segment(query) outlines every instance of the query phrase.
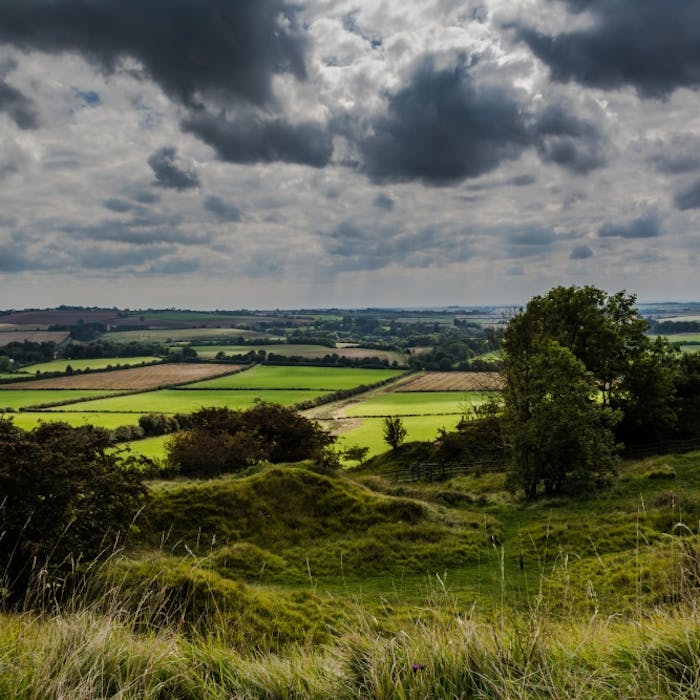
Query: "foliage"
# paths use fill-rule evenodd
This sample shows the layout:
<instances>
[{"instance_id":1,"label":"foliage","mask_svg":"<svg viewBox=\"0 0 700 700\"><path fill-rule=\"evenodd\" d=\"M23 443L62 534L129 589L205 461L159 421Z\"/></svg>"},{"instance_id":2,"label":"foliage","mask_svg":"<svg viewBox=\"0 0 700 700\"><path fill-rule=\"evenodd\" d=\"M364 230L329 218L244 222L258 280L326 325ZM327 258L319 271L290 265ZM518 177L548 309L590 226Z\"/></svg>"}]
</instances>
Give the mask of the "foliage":
<instances>
[{"instance_id":1,"label":"foliage","mask_svg":"<svg viewBox=\"0 0 700 700\"><path fill-rule=\"evenodd\" d=\"M402 444L405 439L407 432L402 420L399 416L388 416L384 419L383 428L384 440L394 451Z\"/></svg>"},{"instance_id":2,"label":"foliage","mask_svg":"<svg viewBox=\"0 0 700 700\"><path fill-rule=\"evenodd\" d=\"M114 544L113 539L128 529L144 499L145 492L138 470L131 468L131 461L108 449L111 437L109 431L89 426L74 428L62 423L46 423L29 432L22 431L8 420L0 419L0 549L0 565L5 593L11 602L18 602L24 595L32 578L40 577L43 584L55 591L68 574L99 557Z\"/></svg>"},{"instance_id":3,"label":"foliage","mask_svg":"<svg viewBox=\"0 0 700 700\"><path fill-rule=\"evenodd\" d=\"M205 407L190 415L190 429L173 435L166 446L169 465L184 475L209 477L225 473L240 471L263 460L267 460L274 463L298 461L316 456L336 439L316 424L292 409L273 403L258 401L253 407L244 411L235 411L227 408Z\"/></svg>"},{"instance_id":4,"label":"foliage","mask_svg":"<svg viewBox=\"0 0 700 700\"><path fill-rule=\"evenodd\" d=\"M344 456L348 459L352 461L357 461L360 466L363 463L367 456L369 452L369 447L365 446L358 446L360 445L347 448L344 452Z\"/></svg>"}]
</instances>

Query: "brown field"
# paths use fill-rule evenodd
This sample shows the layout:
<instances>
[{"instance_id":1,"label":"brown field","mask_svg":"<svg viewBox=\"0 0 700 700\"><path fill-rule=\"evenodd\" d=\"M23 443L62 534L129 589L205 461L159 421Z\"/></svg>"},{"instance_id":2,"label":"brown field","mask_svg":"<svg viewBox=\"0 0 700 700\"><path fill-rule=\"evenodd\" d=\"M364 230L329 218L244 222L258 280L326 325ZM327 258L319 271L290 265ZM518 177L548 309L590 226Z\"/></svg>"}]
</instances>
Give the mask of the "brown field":
<instances>
[{"instance_id":1,"label":"brown field","mask_svg":"<svg viewBox=\"0 0 700 700\"><path fill-rule=\"evenodd\" d=\"M0 333L0 348L12 342L21 342L28 341L37 343L46 342L54 342L59 344L67 340L69 333L64 331L51 331L33 330L29 331L9 330L2 330Z\"/></svg>"},{"instance_id":2,"label":"brown field","mask_svg":"<svg viewBox=\"0 0 700 700\"><path fill-rule=\"evenodd\" d=\"M0 386L0 390L10 388L14 390L23 389L31 390L46 389L144 390L199 381L239 371L243 366L223 364L219 365L208 364L173 363L101 372L97 372L8 384Z\"/></svg>"},{"instance_id":3,"label":"brown field","mask_svg":"<svg viewBox=\"0 0 700 700\"><path fill-rule=\"evenodd\" d=\"M492 391L502 389L502 381L498 373L494 372L426 372L396 386L396 392L462 391Z\"/></svg>"}]
</instances>

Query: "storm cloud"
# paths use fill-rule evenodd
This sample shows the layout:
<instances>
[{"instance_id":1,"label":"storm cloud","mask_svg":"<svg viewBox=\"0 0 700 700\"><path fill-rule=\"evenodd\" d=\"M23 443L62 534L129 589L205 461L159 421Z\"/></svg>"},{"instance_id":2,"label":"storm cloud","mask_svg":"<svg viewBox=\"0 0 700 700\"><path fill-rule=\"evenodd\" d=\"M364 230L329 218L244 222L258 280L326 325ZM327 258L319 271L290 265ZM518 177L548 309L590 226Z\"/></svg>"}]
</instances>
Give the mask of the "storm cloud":
<instances>
[{"instance_id":1,"label":"storm cloud","mask_svg":"<svg viewBox=\"0 0 700 700\"><path fill-rule=\"evenodd\" d=\"M308 165L314 167L322 167L329 163L333 151L332 136L323 125L312 122L290 124L279 118L272 118L259 115L249 115L232 122L223 115L216 115L203 111L196 111L184 120L182 126L184 130L192 133L213 148L220 160L239 163L265 163L278 161Z\"/></svg>"},{"instance_id":2,"label":"storm cloud","mask_svg":"<svg viewBox=\"0 0 700 700\"><path fill-rule=\"evenodd\" d=\"M660 221L658 216L652 215L648 215L633 220L626 223L606 223L598 230L598 236L602 238L623 238L627 239L646 238L654 238L661 235Z\"/></svg>"},{"instance_id":3,"label":"storm cloud","mask_svg":"<svg viewBox=\"0 0 700 700\"><path fill-rule=\"evenodd\" d=\"M124 59L136 59L144 76L154 80L171 98L188 105L200 102L202 97L233 99L241 99L257 104L266 104L272 99L271 80L276 73L287 72L301 79L305 76L305 41L303 33L297 28L294 7L284 0L238 0L234 3L215 0L179 0L172 2L157 0L86 2L82 0L22 0L22 2L3 2L0 17L0 41L25 51L34 50L51 53L76 52L109 74L124 67Z\"/></svg>"},{"instance_id":4,"label":"storm cloud","mask_svg":"<svg viewBox=\"0 0 700 700\"><path fill-rule=\"evenodd\" d=\"M686 189L680 192L675 196L674 201L677 208L681 210L686 210L700 208L700 179Z\"/></svg>"},{"instance_id":5,"label":"storm cloud","mask_svg":"<svg viewBox=\"0 0 700 700\"><path fill-rule=\"evenodd\" d=\"M664 98L680 87L696 88L700 86L700 4L695 0L675 0L669 3L656 0L555 0L574 13L588 12L593 20L584 28L552 35L544 34L529 26L519 25L517 34L550 69L553 80L561 82L575 81L581 84L608 90L631 86L643 97Z\"/></svg>"},{"instance_id":6,"label":"storm cloud","mask_svg":"<svg viewBox=\"0 0 700 700\"><path fill-rule=\"evenodd\" d=\"M510 89L497 85L476 85L468 69L462 63L453 68L438 69L432 57L426 57L413 74L409 83L390 97L386 114L377 117L372 124L372 132L360 145L363 162L361 168L375 182L419 180L428 185L444 186L492 171L505 161L517 158L530 141L528 129L516 94Z\"/></svg>"},{"instance_id":7,"label":"storm cloud","mask_svg":"<svg viewBox=\"0 0 700 700\"><path fill-rule=\"evenodd\" d=\"M6 113L15 123L21 129L36 129L39 125L39 120L37 111L33 102L18 90L4 81L0 79L0 112Z\"/></svg>"},{"instance_id":8,"label":"storm cloud","mask_svg":"<svg viewBox=\"0 0 700 700\"><path fill-rule=\"evenodd\" d=\"M157 185L164 187L180 190L192 189L199 186L199 178L192 165L177 157L177 150L173 147L162 147L154 152L148 159L148 164L153 170Z\"/></svg>"}]
</instances>

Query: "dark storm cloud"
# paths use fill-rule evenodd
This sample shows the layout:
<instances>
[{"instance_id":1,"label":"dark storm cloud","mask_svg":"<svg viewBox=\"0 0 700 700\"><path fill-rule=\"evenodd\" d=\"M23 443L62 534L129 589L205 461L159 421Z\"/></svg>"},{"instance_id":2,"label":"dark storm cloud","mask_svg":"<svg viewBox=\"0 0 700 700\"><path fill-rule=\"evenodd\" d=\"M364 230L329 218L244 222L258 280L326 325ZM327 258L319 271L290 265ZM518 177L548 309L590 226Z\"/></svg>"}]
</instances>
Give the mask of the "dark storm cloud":
<instances>
[{"instance_id":1,"label":"dark storm cloud","mask_svg":"<svg viewBox=\"0 0 700 700\"><path fill-rule=\"evenodd\" d=\"M16 124L21 129L36 129L39 125L39 118L33 102L18 90L2 80L0 80L0 112L6 113Z\"/></svg>"},{"instance_id":2,"label":"dark storm cloud","mask_svg":"<svg viewBox=\"0 0 700 700\"><path fill-rule=\"evenodd\" d=\"M674 201L677 208L681 210L700 208L700 180L698 180L688 188L675 196Z\"/></svg>"},{"instance_id":3,"label":"dark storm cloud","mask_svg":"<svg viewBox=\"0 0 700 700\"><path fill-rule=\"evenodd\" d=\"M276 118L249 114L234 121L229 121L223 116L216 116L204 111L195 111L181 123L184 130L192 133L213 148L220 160L239 163L265 163L279 161L309 165L315 167L324 167L329 161L333 152L332 135L324 126L310 122L290 124Z\"/></svg>"},{"instance_id":4,"label":"dark storm cloud","mask_svg":"<svg viewBox=\"0 0 700 700\"><path fill-rule=\"evenodd\" d=\"M199 186L199 180L197 174L190 165L180 162L177 157L177 153L175 147L164 147L155 151L148 159L148 163L154 173L158 185L169 188L180 190L195 188Z\"/></svg>"},{"instance_id":5,"label":"dark storm cloud","mask_svg":"<svg viewBox=\"0 0 700 700\"><path fill-rule=\"evenodd\" d=\"M390 97L386 114L375 119L372 125L372 134L360 144L364 171L376 182L420 180L429 185L447 185L494 170L501 162L518 157L529 141L528 130L516 95L501 86L476 86L464 65L442 70L436 69L433 59L426 58L414 73L409 84Z\"/></svg>"},{"instance_id":6,"label":"dark storm cloud","mask_svg":"<svg viewBox=\"0 0 700 700\"><path fill-rule=\"evenodd\" d=\"M78 249L74 251L74 259L82 267L88 269L113 270L120 268L140 268L150 260L157 259L174 252L173 246L165 245L150 245L136 248L130 247L119 247L113 248L98 246Z\"/></svg>"},{"instance_id":7,"label":"dark storm cloud","mask_svg":"<svg viewBox=\"0 0 700 700\"><path fill-rule=\"evenodd\" d=\"M373 202L374 206L380 209L389 211L394 209L395 204L394 200L390 197L383 193L379 193L374 199Z\"/></svg>"},{"instance_id":8,"label":"dark storm cloud","mask_svg":"<svg viewBox=\"0 0 700 700\"><path fill-rule=\"evenodd\" d=\"M570 253L569 258L573 260L578 260L587 259L593 256L593 252L588 245L583 244L575 247Z\"/></svg>"},{"instance_id":9,"label":"dark storm cloud","mask_svg":"<svg viewBox=\"0 0 700 700\"><path fill-rule=\"evenodd\" d=\"M229 222L240 222L242 218L241 210L233 204L225 201L220 197L212 195L208 197L204 200L204 208L215 215L219 220Z\"/></svg>"},{"instance_id":10,"label":"dark storm cloud","mask_svg":"<svg viewBox=\"0 0 700 700\"><path fill-rule=\"evenodd\" d=\"M526 148L535 147L543 161L552 162L574 173L583 174L606 163L603 152L606 140L602 132L591 122L576 116L564 104L553 104L536 114L532 113L521 94L497 85L476 84L463 61L453 68L437 69L433 57L424 57L407 85L389 97L386 113L373 119L368 137L357 139L362 161L360 168L375 182L419 180L428 185L445 186L490 172L506 161L516 159ZM526 175L522 181L513 184L530 184L531 179Z\"/></svg>"},{"instance_id":11,"label":"dark storm cloud","mask_svg":"<svg viewBox=\"0 0 700 700\"><path fill-rule=\"evenodd\" d=\"M546 162L553 162L577 174L586 174L606 163L604 152L606 141L598 127L591 122L571 114L564 105L550 105L537 117L534 128L536 136L536 147L541 159Z\"/></svg>"},{"instance_id":12,"label":"dark storm cloud","mask_svg":"<svg viewBox=\"0 0 700 700\"><path fill-rule=\"evenodd\" d=\"M545 247L549 246L557 240L556 234L549 229L532 228L512 233L509 237L509 241L512 245L529 247L530 246Z\"/></svg>"},{"instance_id":13,"label":"dark storm cloud","mask_svg":"<svg viewBox=\"0 0 700 700\"><path fill-rule=\"evenodd\" d=\"M536 56L549 66L553 79L562 82L573 80L585 85L606 89L632 86L644 97L664 98L679 87L700 87L700 4L695 0L675 0L667 3L660 0L556 0L573 12L589 11L594 22L585 28L550 36L523 25L518 27L518 36L525 41Z\"/></svg>"},{"instance_id":14,"label":"dark storm cloud","mask_svg":"<svg viewBox=\"0 0 700 700\"><path fill-rule=\"evenodd\" d=\"M653 144L653 154L648 158L658 172L671 175L688 173L700 170L700 138L696 135L689 133L675 134L666 141L659 140Z\"/></svg>"},{"instance_id":15,"label":"dark storm cloud","mask_svg":"<svg viewBox=\"0 0 700 700\"><path fill-rule=\"evenodd\" d=\"M660 221L657 215L648 215L636 219L630 222L621 224L606 223L598 230L598 236L602 238L623 238L627 239L650 238L661 236Z\"/></svg>"},{"instance_id":16,"label":"dark storm cloud","mask_svg":"<svg viewBox=\"0 0 700 700\"><path fill-rule=\"evenodd\" d=\"M26 247L19 242L14 241L4 243L0 242L0 273L15 273L35 269L46 269L48 260L33 256L26 251Z\"/></svg>"},{"instance_id":17,"label":"dark storm cloud","mask_svg":"<svg viewBox=\"0 0 700 700\"><path fill-rule=\"evenodd\" d=\"M142 0L126 2L122 0L100 0L96 2L81 0L3 0L0 15L0 42L10 44L23 50L37 50L51 53L76 52L109 73L119 70L121 60L128 57L138 60L145 75L157 82L168 95L185 104L196 104L201 96L219 96L264 104L271 100L271 79L274 73L290 72L300 79L305 76L304 52L306 41L296 25L294 14L295 8L284 0L237 0L233 2L218 0Z\"/></svg>"}]
</instances>

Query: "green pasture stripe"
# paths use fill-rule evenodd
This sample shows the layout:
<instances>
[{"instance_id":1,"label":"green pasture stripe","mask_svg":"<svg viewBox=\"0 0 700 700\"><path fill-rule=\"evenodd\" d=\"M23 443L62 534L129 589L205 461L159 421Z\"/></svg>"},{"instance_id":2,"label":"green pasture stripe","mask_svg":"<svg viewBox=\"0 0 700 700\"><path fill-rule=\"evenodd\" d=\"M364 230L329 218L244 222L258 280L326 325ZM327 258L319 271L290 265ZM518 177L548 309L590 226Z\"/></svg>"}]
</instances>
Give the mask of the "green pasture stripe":
<instances>
[{"instance_id":1,"label":"green pasture stripe","mask_svg":"<svg viewBox=\"0 0 700 700\"><path fill-rule=\"evenodd\" d=\"M369 457L389 450L389 446L384 442L383 434L384 418L363 418L357 426L339 434L337 444L340 449L344 450L354 446L366 446L370 448ZM444 427L447 431L454 431L461 416L443 415L430 415L426 416L408 416L401 419L407 431L406 441L434 441L438 436L439 429ZM327 430L334 432L342 428L344 421L318 421Z\"/></svg>"},{"instance_id":2,"label":"green pasture stripe","mask_svg":"<svg viewBox=\"0 0 700 700\"><path fill-rule=\"evenodd\" d=\"M147 413L151 412L174 413L190 413L202 407L228 407L232 409L244 409L253 405L256 398L284 405L291 405L301 401L310 400L324 393L320 391L294 391L212 390L188 390L166 389L86 402L75 407L77 411L110 412L124 412Z\"/></svg>"},{"instance_id":3,"label":"green pasture stripe","mask_svg":"<svg viewBox=\"0 0 700 700\"><path fill-rule=\"evenodd\" d=\"M16 409L34 406L45 406L51 404L63 403L68 404L92 397L102 397L113 396L118 392L106 390L32 390L4 389L0 388L0 409L12 408ZM75 410L82 410L80 407Z\"/></svg>"},{"instance_id":4,"label":"green pasture stripe","mask_svg":"<svg viewBox=\"0 0 700 700\"><path fill-rule=\"evenodd\" d=\"M395 370L372 370L356 368L334 368L275 366L256 366L244 372L202 381L188 385L184 388L241 389L288 389L327 390L334 391L353 388L362 385L374 384L392 378L400 376L403 372Z\"/></svg>"},{"instance_id":5,"label":"green pasture stripe","mask_svg":"<svg viewBox=\"0 0 700 700\"><path fill-rule=\"evenodd\" d=\"M76 410L70 411L53 411L35 412L23 411L19 413L7 414L6 418L11 417L15 425L28 431L41 423L56 422L64 422L75 427L87 425L91 425L112 430L123 425L136 425L141 414L135 413L87 413Z\"/></svg>"},{"instance_id":6,"label":"green pasture stripe","mask_svg":"<svg viewBox=\"0 0 700 700\"><path fill-rule=\"evenodd\" d=\"M419 392L380 394L357 404L353 404L344 410L346 416L386 416L390 415L409 416L419 416L431 414L450 414L461 415L471 407L483 403L488 399L490 392L471 391L473 392Z\"/></svg>"},{"instance_id":7,"label":"green pasture stripe","mask_svg":"<svg viewBox=\"0 0 700 700\"><path fill-rule=\"evenodd\" d=\"M122 367L133 366L158 362L162 359L155 356L138 356L140 357L122 358L113 357L109 358L77 359L63 359L27 366L22 368L22 372L28 372L32 374L51 372L65 372L67 366L71 366L75 370L84 370L89 369L96 370L105 369L109 366L116 368L116 364Z\"/></svg>"}]
</instances>

